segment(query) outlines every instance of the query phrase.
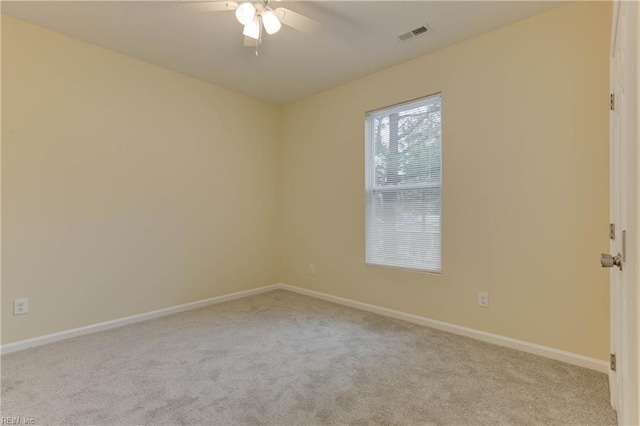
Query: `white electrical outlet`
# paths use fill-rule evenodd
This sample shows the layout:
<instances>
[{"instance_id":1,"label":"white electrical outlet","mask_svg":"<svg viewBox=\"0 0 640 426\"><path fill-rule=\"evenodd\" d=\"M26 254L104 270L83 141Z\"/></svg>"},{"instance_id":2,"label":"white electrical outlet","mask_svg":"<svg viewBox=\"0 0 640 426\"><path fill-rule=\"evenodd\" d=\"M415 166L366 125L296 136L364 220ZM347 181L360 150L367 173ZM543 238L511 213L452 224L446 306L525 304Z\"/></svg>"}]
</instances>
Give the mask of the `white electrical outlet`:
<instances>
[{"instance_id":1,"label":"white electrical outlet","mask_svg":"<svg viewBox=\"0 0 640 426\"><path fill-rule=\"evenodd\" d=\"M489 294L486 292L479 292L478 295L478 305L481 307L488 308L489 306Z\"/></svg>"},{"instance_id":2,"label":"white electrical outlet","mask_svg":"<svg viewBox=\"0 0 640 426\"><path fill-rule=\"evenodd\" d=\"M315 265L313 264L309 264L308 271L308 273L312 275L315 274Z\"/></svg>"},{"instance_id":3,"label":"white electrical outlet","mask_svg":"<svg viewBox=\"0 0 640 426\"><path fill-rule=\"evenodd\" d=\"M15 299L14 302L14 315L18 315L27 314L28 312L28 298L23 298L19 299Z\"/></svg>"}]
</instances>

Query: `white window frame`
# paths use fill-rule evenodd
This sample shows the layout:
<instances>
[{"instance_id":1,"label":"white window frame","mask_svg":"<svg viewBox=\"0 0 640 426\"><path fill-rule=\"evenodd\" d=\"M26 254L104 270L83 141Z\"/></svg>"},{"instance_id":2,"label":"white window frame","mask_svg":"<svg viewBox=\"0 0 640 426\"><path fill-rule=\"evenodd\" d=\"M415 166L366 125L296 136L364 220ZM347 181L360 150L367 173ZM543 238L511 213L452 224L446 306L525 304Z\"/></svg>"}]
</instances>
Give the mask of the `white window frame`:
<instances>
[{"instance_id":1,"label":"white window frame","mask_svg":"<svg viewBox=\"0 0 640 426\"><path fill-rule=\"evenodd\" d=\"M441 274L443 261L442 238L443 231L442 192L443 171L442 164L442 142L440 148L440 183L402 184L391 186L377 186L375 182L375 148L373 144L373 127L375 119L403 111L408 109L430 104L434 102L440 102L442 108L442 95L440 92L392 106L368 112L365 119L365 263L369 265L434 274ZM435 269L419 268L375 262L370 259L369 251L370 243L370 234L368 230L370 219L370 194L378 192L389 191L395 192L413 189L429 189L431 188L439 188L440 207L439 238L438 244L440 252L439 267Z\"/></svg>"}]
</instances>

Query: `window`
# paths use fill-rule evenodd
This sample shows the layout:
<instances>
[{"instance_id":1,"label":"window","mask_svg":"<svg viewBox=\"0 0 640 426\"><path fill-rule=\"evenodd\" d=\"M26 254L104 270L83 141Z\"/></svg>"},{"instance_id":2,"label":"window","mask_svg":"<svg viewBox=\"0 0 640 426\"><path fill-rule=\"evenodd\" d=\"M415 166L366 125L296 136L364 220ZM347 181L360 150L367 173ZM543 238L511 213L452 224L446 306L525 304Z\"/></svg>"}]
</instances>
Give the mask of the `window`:
<instances>
[{"instance_id":1,"label":"window","mask_svg":"<svg viewBox=\"0 0 640 426\"><path fill-rule=\"evenodd\" d=\"M441 272L441 95L436 95L419 100L369 113L366 118L366 142L367 146L366 163L366 263L434 272Z\"/></svg>"}]
</instances>

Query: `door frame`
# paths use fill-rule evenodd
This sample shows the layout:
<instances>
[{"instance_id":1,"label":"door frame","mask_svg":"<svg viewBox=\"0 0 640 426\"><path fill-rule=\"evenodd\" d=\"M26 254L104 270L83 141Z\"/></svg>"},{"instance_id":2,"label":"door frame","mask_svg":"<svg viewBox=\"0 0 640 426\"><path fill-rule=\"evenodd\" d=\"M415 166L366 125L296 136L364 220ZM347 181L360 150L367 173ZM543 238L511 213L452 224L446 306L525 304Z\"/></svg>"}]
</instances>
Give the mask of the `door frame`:
<instances>
[{"instance_id":1,"label":"door frame","mask_svg":"<svg viewBox=\"0 0 640 426\"><path fill-rule=\"evenodd\" d=\"M625 41L623 53L625 61L625 96L616 107L623 116L620 132L623 136L616 141L613 137L613 113L611 117L610 149L611 181L611 220L616 226L616 240L611 241L611 249L617 253L622 250L622 231L626 230L626 246L627 262L623 263L624 275L617 270L611 270L611 341L612 353L616 354L618 364L616 373L610 370L611 402L618 414L618 424L640 424L639 384L640 380L640 128L637 117L640 112L640 96L637 92L640 88L640 8L637 1L615 0L612 21L611 52L610 58L611 92L615 95L614 84L615 72L613 57L619 25L625 24Z\"/></svg>"}]
</instances>

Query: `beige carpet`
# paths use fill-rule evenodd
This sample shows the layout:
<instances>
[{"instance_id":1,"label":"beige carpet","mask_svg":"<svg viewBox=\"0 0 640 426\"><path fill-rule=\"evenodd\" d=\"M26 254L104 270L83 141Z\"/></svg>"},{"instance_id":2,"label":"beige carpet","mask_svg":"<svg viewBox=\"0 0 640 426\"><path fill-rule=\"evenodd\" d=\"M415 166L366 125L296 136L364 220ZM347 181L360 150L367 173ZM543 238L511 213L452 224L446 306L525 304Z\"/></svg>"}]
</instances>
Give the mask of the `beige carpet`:
<instances>
[{"instance_id":1,"label":"beige carpet","mask_svg":"<svg viewBox=\"0 0 640 426\"><path fill-rule=\"evenodd\" d=\"M605 374L295 294L280 290L2 356L2 416L34 417L38 424L251 424L303 425L318 424L487 424L616 424L616 417L608 402L608 386Z\"/></svg>"}]
</instances>

